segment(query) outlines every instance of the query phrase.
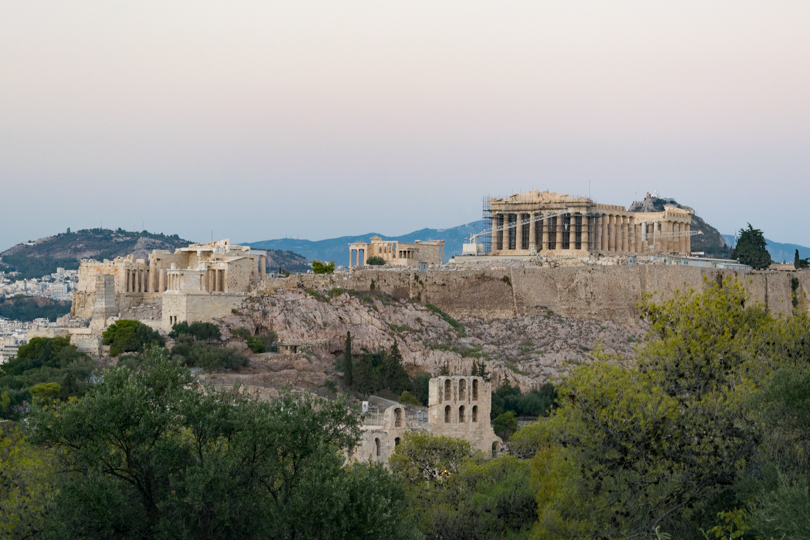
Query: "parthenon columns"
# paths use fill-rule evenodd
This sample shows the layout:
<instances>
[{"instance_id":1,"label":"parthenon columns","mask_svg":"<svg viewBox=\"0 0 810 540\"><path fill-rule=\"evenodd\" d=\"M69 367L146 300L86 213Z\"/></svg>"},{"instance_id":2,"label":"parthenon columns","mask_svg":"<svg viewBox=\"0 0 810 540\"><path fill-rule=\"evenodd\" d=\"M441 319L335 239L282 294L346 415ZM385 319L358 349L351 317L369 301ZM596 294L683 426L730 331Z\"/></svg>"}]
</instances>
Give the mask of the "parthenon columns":
<instances>
[{"instance_id":1,"label":"parthenon columns","mask_svg":"<svg viewBox=\"0 0 810 540\"><path fill-rule=\"evenodd\" d=\"M563 221L563 216L560 215L555 218L557 225L557 232L555 241L554 246L555 249L562 249L562 231L564 226Z\"/></svg>"},{"instance_id":2,"label":"parthenon columns","mask_svg":"<svg viewBox=\"0 0 810 540\"><path fill-rule=\"evenodd\" d=\"M529 220L529 224L524 225L529 227L529 250L533 245L537 250L536 227L537 229L536 222L533 220L536 218L536 214L532 213L531 212Z\"/></svg>"},{"instance_id":3,"label":"parthenon columns","mask_svg":"<svg viewBox=\"0 0 810 540\"><path fill-rule=\"evenodd\" d=\"M581 242L580 249L588 250L591 248L589 240L589 229L590 229L588 221L591 218L586 214L582 214L581 219L582 220L581 235L580 234Z\"/></svg>"}]
</instances>

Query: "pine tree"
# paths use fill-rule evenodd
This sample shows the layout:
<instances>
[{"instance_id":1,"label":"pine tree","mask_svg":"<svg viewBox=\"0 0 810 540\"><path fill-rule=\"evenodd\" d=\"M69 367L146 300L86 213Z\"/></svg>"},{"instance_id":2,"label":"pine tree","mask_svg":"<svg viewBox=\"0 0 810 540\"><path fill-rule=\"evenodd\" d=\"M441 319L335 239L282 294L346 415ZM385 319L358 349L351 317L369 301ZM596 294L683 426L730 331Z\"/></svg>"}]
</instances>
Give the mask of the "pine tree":
<instances>
[{"instance_id":1,"label":"pine tree","mask_svg":"<svg viewBox=\"0 0 810 540\"><path fill-rule=\"evenodd\" d=\"M772 263L771 258L769 253L766 248L767 244L761 230L754 229L749 222L748 229L741 229L739 238L731 256L742 264L746 264L757 270L765 269Z\"/></svg>"},{"instance_id":2,"label":"pine tree","mask_svg":"<svg viewBox=\"0 0 810 540\"><path fill-rule=\"evenodd\" d=\"M353 383L353 370L352 347L351 336L350 332L347 332L343 357L343 365L344 381L347 386L351 387Z\"/></svg>"}]
</instances>

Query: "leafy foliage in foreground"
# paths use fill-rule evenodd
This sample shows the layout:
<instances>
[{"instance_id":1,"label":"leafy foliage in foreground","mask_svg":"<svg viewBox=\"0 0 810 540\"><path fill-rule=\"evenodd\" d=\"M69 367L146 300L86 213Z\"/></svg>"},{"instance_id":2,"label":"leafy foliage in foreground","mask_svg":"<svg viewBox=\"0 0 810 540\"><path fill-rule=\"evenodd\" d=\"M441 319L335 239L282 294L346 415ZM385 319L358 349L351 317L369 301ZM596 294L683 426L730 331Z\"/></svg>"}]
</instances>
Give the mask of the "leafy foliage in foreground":
<instances>
[{"instance_id":1,"label":"leafy foliage in foreground","mask_svg":"<svg viewBox=\"0 0 810 540\"><path fill-rule=\"evenodd\" d=\"M525 538L536 517L534 491L530 485L529 463L511 456L507 456L486 461L481 453L473 450L467 441L417 432L405 433L404 441L397 447L389 462L392 471L404 480L411 518L428 539L472 539Z\"/></svg>"},{"instance_id":2,"label":"leafy foliage in foreground","mask_svg":"<svg viewBox=\"0 0 810 540\"><path fill-rule=\"evenodd\" d=\"M537 494L539 521L535 532L538 538L653 538L655 529L671 532L673 538L696 538L717 523L717 514L749 506L748 528L753 534L781 536L768 512L777 510L776 501L792 502L806 485L806 463L800 460L810 448L791 428L794 457L784 451L768 456L775 444L764 442L780 433L779 423L763 424L756 401L763 387L779 383L781 368L808 373L810 322L804 314L782 319L770 316L760 305L751 305L741 284L727 280L699 294L689 291L660 304L646 302L639 307L651 325L651 338L640 352L637 367L625 368L602 361L576 369L560 388L560 408L548 419L515 436L523 452L534 442L533 477L539 488ZM773 407L782 424L792 417L783 405ZM810 398L801 384L795 393L799 402ZM784 486L777 485L774 464L784 475ZM781 400L792 394L777 390ZM803 517L802 528L810 523Z\"/></svg>"},{"instance_id":3,"label":"leafy foliage in foreground","mask_svg":"<svg viewBox=\"0 0 810 540\"><path fill-rule=\"evenodd\" d=\"M48 516L47 527L50 538L347 538L405 538L410 532L399 511L404 495L391 475L375 464L344 467L343 450L358 441L360 416L343 401L317 401L308 395L285 392L274 402L258 402L236 392L199 391L187 369L168 358L162 349L150 349L137 372L121 367L108 370L102 383L77 402L37 408L29 417L33 441L57 450L62 478L53 513Z\"/></svg>"}]
</instances>

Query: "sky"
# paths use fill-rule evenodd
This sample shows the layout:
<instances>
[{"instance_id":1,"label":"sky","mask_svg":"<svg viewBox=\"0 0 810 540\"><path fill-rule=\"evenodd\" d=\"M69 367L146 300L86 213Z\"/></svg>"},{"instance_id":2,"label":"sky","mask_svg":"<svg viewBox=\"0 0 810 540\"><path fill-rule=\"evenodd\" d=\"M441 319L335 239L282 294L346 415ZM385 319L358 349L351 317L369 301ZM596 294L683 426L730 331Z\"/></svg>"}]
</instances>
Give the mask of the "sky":
<instances>
[{"instance_id":1,"label":"sky","mask_svg":"<svg viewBox=\"0 0 810 540\"><path fill-rule=\"evenodd\" d=\"M482 198L538 189L591 197L601 203L629 205L649 191L688 205L725 234L751 223L772 240L810 245L810 3L806 0L559 1L387 0L212 1L6 0L0 3L0 248L71 229L102 227L163 232L198 242L221 237L244 242L285 237L315 240L370 232L397 235L423 228L451 227L480 219Z\"/></svg>"}]
</instances>

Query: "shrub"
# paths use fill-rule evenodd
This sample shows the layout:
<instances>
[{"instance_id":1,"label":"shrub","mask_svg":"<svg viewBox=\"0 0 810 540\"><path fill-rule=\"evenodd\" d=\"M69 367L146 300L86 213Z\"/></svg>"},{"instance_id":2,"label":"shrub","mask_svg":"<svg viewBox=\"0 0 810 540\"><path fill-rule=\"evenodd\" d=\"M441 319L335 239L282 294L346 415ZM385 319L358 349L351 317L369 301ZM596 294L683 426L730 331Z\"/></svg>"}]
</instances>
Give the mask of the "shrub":
<instances>
[{"instance_id":1,"label":"shrub","mask_svg":"<svg viewBox=\"0 0 810 540\"><path fill-rule=\"evenodd\" d=\"M373 257L369 257L366 261L366 265L379 266L385 265L387 263L386 262L382 257L378 256L371 256Z\"/></svg>"},{"instance_id":2,"label":"shrub","mask_svg":"<svg viewBox=\"0 0 810 540\"><path fill-rule=\"evenodd\" d=\"M257 339L263 343L265 351L271 351L275 352L277 344L278 338L278 334L274 331L270 330L256 336Z\"/></svg>"},{"instance_id":3,"label":"shrub","mask_svg":"<svg viewBox=\"0 0 810 540\"><path fill-rule=\"evenodd\" d=\"M214 370L231 369L248 365L248 359L241 354L235 349L231 347L210 345L199 342L194 342L189 345L183 344L175 346L171 352L173 358L190 367L199 367L209 370Z\"/></svg>"},{"instance_id":4,"label":"shrub","mask_svg":"<svg viewBox=\"0 0 810 540\"><path fill-rule=\"evenodd\" d=\"M265 346L262 340L257 337L249 336L246 339L248 346L252 352L257 353L265 353Z\"/></svg>"},{"instance_id":5,"label":"shrub","mask_svg":"<svg viewBox=\"0 0 810 540\"><path fill-rule=\"evenodd\" d=\"M244 327L240 327L235 329L231 329L231 334L237 337L244 339L246 339L251 336L251 334L250 330Z\"/></svg>"},{"instance_id":6,"label":"shrub","mask_svg":"<svg viewBox=\"0 0 810 540\"><path fill-rule=\"evenodd\" d=\"M312 260L312 267L314 274L330 274L334 272L335 266L335 262L331 261L328 263L316 260Z\"/></svg>"},{"instance_id":7,"label":"shrub","mask_svg":"<svg viewBox=\"0 0 810 540\"><path fill-rule=\"evenodd\" d=\"M185 320L174 325L169 337L176 339L182 335L190 335L199 341L209 341L218 340L221 336L221 332L216 324L198 321L194 322L189 325Z\"/></svg>"},{"instance_id":8,"label":"shrub","mask_svg":"<svg viewBox=\"0 0 810 540\"><path fill-rule=\"evenodd\" d=\"M405 390L399 395L398 402L402 404L409 405L420 406L421 404L419 400L409 392Z\"/></svg>"},{"instance_id":9,"label":"shrub","mask_svg":"<svg viewBox=\"0 0 810 540\"><path fill-rule=\"evenodd\" d=\"M337 385L335 381L331 379L326 379L324 383L324 387L336 394L338 390Z\"/></svg>"},{"instance_id":10,"label":"shrub","mask_svg":"<svg viewBox=\"0 0 810 540\"><path fill-rule=\"evenodd\" d=\"M103 332L103 343L110 346L110 356L115 357L124 352L142 352L149 345L154 344L161 347L165 345L165 341L159 333L148 326L143 324L139 321L122 319L114 323Z\"/></svg>"},{"instance_id":11,"label":"shrub","mask_svg":"<svg viewBox=\"0 0 810 540\"><path fill-rule=\"evenodd\" d=\"M506 441L517 429L517 421L514 411L509 411L500 415L494 420L493 427L496 434Z\"/></svg>"}]
</instances>

